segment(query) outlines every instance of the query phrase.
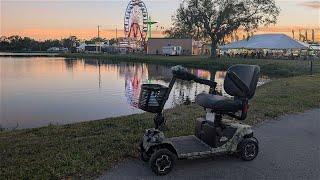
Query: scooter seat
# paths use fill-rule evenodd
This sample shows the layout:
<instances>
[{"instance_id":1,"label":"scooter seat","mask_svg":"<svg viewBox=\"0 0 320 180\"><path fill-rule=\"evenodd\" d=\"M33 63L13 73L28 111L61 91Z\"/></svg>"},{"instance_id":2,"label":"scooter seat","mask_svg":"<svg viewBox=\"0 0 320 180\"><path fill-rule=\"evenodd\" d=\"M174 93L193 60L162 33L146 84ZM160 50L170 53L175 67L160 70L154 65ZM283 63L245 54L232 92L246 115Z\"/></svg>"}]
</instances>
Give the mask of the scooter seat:
<instances>
[{"instance_id":1,"label":"scooter seat","mask_svg":"<svg viewBox=\"0 0 320 180\"><path fill-rule=\"evenodd\" d=\"M200 93L196 98L195 102L199 105L205 108L212 109L214 112L219 113L223 113L236 112L242 109L242 102L239 100L233 100L222 96L209 94L204 93Z\"/></svg>"}]
</instances>

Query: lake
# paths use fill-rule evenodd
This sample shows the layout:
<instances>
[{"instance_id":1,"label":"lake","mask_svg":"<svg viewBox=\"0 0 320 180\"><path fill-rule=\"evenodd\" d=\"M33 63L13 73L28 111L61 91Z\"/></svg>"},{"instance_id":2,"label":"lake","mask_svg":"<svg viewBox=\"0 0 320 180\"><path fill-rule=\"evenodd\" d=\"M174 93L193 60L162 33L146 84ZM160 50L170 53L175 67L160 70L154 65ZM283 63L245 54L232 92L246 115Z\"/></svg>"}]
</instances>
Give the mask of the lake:
<instances>
[{"instance_id":1,"label":"lake","mask_svg":"<svg viewBox=\"0 0 320 180\"><path fill-rule=\"evenodd\" d=\"M79 59L75 60L53 57L0 57L1 82L0 127L8 129L17 129L32 128L44 126L51 124L66 124L79 122L133 114L144 112L136 108L139 96L141 83L156 83L168 85L171 77L170 67L166 66L138 63L129 63L101 64L96 60L87 60ZM194 101L195 96L204 91L208 91L208 87L203 85L182 81L178 81L174 87L165 108L170 108L188 101ZM214 73L200 69L192 69L193 73L205 79L214 79L218 84L217 90L226 96L223 87L223 82L226 72L220 71ZM265 83L269 79L265 77L260 79L259 85Z\"/></svg>"}]
</instances>

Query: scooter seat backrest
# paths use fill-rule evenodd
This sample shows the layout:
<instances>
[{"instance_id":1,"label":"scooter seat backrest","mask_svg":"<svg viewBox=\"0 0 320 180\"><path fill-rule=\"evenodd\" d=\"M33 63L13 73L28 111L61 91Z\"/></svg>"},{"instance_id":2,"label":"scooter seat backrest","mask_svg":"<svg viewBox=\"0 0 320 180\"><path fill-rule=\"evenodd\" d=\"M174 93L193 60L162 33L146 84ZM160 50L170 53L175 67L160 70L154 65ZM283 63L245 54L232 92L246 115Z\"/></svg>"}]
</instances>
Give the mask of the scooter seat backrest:
<instances>
[{"instance_id":1,"label":"scooter seat backrest","mask_svg":"<svg viewBox=\"0 0 320 180\"><path fill-rule=\"evenodd\" d=\"M224 88L227 94L237 97L250 99L254 96L257 84L259 79L260 73L260 67L255 65L234 65L228 69L224 82Z\"/></svg>"}]
</instances>

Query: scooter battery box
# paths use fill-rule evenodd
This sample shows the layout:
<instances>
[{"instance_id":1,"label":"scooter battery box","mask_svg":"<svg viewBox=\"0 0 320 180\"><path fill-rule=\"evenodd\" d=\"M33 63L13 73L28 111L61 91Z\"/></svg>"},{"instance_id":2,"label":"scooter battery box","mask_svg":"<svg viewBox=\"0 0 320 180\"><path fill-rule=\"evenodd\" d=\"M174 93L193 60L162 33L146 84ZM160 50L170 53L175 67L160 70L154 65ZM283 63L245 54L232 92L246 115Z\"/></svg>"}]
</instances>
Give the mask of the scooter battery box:
<instances>
[{"instance_id":1,"label":"scooter battery box","mask_svg":"<svg viewBox=\"0 0 320 180\"><path fill-rule=\"evenodd\" d=\"M203 118L198 118L196 122L195 133L196 137L197 137L207 144L208 145L212 147L216 147L216 138L217 140L216 134L216 130L214 124L211 122L210 122Z\"/></svg>"},{"instance_id":2,"label":"scooter battery box","mask_svg":"<svg viewBox=\"0 0 320 180\"><path fill-rule=\"evenodd\" d=\"M206 122L206 123L202 125L202 130L203 134L202 134L200 139L207 144L212 147L216 147L216 131L215 127L210 124Z\"/></svg>"}]
</instances>

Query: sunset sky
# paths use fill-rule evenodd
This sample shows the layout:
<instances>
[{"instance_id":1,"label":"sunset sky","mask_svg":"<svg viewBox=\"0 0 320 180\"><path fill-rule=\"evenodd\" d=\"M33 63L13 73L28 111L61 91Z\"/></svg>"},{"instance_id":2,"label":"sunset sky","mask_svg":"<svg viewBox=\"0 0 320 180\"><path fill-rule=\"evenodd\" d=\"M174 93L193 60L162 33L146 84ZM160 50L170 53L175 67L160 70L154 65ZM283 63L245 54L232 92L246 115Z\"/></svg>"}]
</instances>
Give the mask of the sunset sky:
<instances>
[{"instance_id":1,"label":"sunset sky","mask_svg":"<svg viewBox=\"0 0 320 180\"><path fill-rule=\"evenodd\" d=\"M7 36L17 34L23 36L30 36L37 39L63 38L71 35L75 35L81 38L90 38L96 36L97 25L102 25L101 31L102 37L109 38L115 37L115 29L118 28L118 36L123 36L123 24L124 12L129 0L97 0L93 1L85 0L35 0L31 1L25 0L16 1L10 0L0 0L1 12L1 35ZM285 30L289 32L293 28L299 29L302 28L313 28L320 29L320 0L276 0L277 5L281 8L281 12L277 26L272 28L272 31L281 31ZM182 0L144 0L152 19L159 22L158 28L154 27L155 32L155 36L161 36L160 27L168 28L171 23L171 17L175 12Z\"/></svg>"}]
</instances>

